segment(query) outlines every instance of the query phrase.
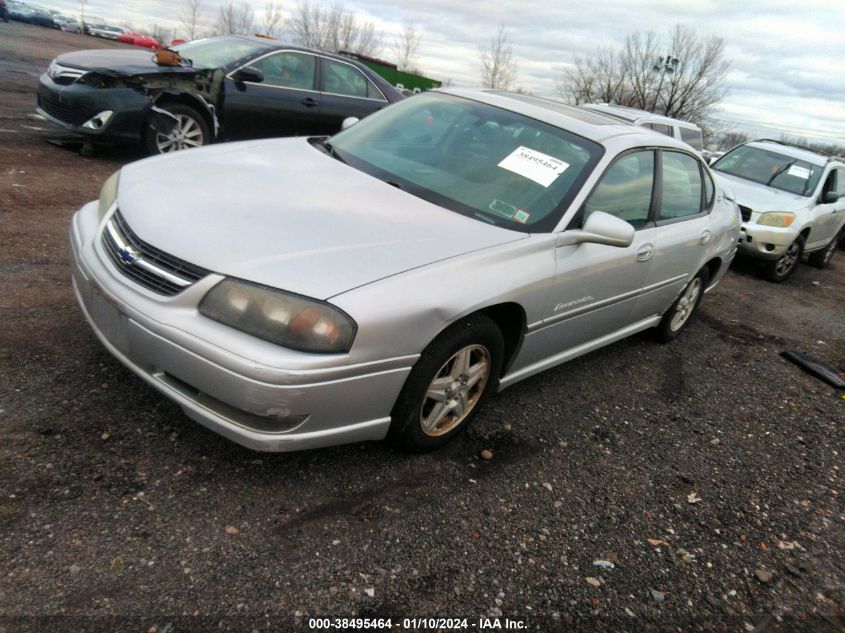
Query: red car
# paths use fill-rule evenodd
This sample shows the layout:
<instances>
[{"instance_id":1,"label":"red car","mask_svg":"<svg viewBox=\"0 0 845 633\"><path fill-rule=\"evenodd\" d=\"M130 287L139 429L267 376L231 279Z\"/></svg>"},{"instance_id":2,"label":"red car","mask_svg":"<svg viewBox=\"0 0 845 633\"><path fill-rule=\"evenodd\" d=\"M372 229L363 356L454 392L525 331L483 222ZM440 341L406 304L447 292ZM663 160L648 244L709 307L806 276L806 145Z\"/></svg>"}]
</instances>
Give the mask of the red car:
<instances>
[{"instance_id":1,"label":"red car","mask_svg":"<svg viewBox=\"0 0 845 633\"><path fill-rule=\"evenodd\" d=\"M154 49L158 49L160 46L159 42L154 38L150 36L135 32L130 31L118 36L117 41L147 48Z\"/></svg>"}]
</instances>

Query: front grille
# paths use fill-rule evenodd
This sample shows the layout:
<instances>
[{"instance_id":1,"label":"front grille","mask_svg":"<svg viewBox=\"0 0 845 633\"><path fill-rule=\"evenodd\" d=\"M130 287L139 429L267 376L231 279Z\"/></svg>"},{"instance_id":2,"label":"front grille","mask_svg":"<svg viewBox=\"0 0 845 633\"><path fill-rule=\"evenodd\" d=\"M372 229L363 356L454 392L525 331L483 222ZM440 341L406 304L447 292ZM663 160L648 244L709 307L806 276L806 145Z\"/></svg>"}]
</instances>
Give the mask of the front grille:
<instances>
[{"instance_id":1,"label":"front grille","mask_svg":"<svg viewBox=\"0 0 845 633\"><path fill-rule=\"evenodd\" d=\"M738 205L741 213L742 221L746 222L750 221L752 214L752 210L747 207L742 205Z\"/></svg>"},{"instance_id":2,"label":"front grille","mask_svg":"<svg viewBox=\"0 0 845 633\"><path fill-rule=\"evenodd\" d=\"M125 275L140 285L162 295L173 296L212 272L172 256L141 240L131 229L118 210L109 221L103 233L103 243L106 251L119 270Z\"/></svg>"},{"instance_id":3,"label":"front grille","mask_svg":"<svg viewBox=\"0 0 845 633\"><path fill-rule=\"evenodd\" d=\"M44 111L51 116L63 122L76 125L82 123L83 121L75 119L72 115L70 107L59 102L57 98L51 93L42 90L38 95L39 104Z\"/></svg>"}]
</instances>

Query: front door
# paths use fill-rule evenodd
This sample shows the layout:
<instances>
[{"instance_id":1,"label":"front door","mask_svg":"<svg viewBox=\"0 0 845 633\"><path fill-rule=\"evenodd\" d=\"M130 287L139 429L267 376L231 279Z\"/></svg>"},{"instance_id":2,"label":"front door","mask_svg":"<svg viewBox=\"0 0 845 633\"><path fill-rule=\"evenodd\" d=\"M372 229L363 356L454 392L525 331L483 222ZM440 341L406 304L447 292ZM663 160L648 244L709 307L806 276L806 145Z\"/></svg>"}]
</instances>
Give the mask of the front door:
<instances>
[{"instance_id":1,"label":"front door","mask_svg":"<svg viewBox=\"0 0 845 633\"><path fill-rule=\"evenodd\" d=\"M224 136L229 140L238 139L304 135L313 134L318 126L320 106L320 94L316 89L317 56L299 51L278 51L260 58L250 63L248 67L261 71L263 78L261 82L238 81L230 77L226 79L223 109Z\"/></svg>"}]
</instances>

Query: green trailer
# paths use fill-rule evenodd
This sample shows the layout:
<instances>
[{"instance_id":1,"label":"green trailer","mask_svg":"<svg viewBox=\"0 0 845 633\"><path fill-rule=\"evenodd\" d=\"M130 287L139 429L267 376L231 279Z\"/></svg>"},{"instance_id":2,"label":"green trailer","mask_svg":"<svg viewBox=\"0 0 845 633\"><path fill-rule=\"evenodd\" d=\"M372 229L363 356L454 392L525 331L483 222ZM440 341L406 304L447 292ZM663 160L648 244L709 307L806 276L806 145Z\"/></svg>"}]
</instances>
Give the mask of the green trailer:
<instances>
[{"instance_id":1,"label":"green trailer","mask_svg":"<svg viewBox=\"0 0 845 633\"><path fill-rule=\"evenodd\" d=\"M396 64L375 58L342 50L340 54L350 57L372 69L397 88L407 90L416 93L441 87L442 82L413 73L399 70Z\"/></svg>"}]
</instances>

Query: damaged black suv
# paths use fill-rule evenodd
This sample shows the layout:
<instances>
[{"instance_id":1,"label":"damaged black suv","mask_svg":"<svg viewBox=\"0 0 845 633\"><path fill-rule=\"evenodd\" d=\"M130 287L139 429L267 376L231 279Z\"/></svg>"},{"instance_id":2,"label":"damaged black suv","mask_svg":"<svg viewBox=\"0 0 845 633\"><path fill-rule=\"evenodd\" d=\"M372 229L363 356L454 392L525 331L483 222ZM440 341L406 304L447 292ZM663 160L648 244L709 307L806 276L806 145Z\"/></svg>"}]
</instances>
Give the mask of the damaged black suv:
<instances>
[{"instance_id":1,"label":"damaged black suv","mask_svg":"<svg viewBox=\"0 0 845 633\"><path fill-rule=\"evenodd\" d=\"M141 142L149 153L164 153L207 144L216 140L232 140L280 136L334 134L347 116L361 118L403 97L401 93L369 68L342 56L282 44L262 38L241 36L217 36L178 45L166 66L150 50L110 49L71 52L58 56L39 80L37 112L53 123L98 142Z\"/></svg>"}]
</instances>

